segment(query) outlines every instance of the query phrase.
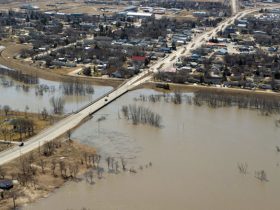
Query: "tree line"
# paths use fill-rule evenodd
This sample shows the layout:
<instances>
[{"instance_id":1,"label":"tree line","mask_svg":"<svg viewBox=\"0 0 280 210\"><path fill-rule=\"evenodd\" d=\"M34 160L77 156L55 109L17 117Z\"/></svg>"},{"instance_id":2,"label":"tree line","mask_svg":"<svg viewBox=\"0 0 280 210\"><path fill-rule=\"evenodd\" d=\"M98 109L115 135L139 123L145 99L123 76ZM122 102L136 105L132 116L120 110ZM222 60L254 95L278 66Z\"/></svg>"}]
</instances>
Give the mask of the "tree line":
<instances>
[{"instance_id":1,"label":"tree line","mask_svg":"<svg viewBox=\"0 0 280 210\"><path fill-rule=\"evenodd\" d=\"M129 106L124 105L123 107L122 105L122 112L124 116L127 120L131 120L134 125L143 124L147 124L151 126L157 127L161 127L161 125L162 117L158 114L154 112L149 109L142 106L132 105L127 105Z\"/></svg>"}]
</instances>

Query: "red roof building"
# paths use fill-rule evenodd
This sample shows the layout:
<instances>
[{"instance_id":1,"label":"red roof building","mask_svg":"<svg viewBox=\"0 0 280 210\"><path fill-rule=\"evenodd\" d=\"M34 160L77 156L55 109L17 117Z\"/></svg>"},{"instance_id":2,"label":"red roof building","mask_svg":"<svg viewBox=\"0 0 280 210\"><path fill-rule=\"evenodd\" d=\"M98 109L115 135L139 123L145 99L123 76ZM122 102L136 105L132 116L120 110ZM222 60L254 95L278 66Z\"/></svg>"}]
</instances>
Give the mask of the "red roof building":
<instances>
[{"instance_id":1,"label":"red roof building","mask_svg":"<svg viewBox=\"0 0 280 210\"><path fill-rule=\"evenodd\" d=\"M146 58L145 56L133 56L130 58L134 61L145 62Z\"/></svg>"}]
</instances>

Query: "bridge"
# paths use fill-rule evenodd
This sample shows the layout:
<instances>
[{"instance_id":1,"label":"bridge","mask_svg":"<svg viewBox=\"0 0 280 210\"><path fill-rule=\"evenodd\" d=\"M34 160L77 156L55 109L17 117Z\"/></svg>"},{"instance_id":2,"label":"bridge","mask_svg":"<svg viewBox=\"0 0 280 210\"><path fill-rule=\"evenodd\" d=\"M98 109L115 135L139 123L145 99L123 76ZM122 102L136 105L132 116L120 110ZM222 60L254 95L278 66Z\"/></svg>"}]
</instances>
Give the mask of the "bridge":
<instances>
[{"instance_id":1,"label":"bridge","mask_svg":"<svg viewBox=\"0 0 280 210\"><path fill-rule=\"evenodd\" d=\"M218 32L225 29L229 25L233 23L235 19L240 18L250 13L257 11L257 9L250 9L238 13L235 15L222 22L216 27L197 36L190 42L184 47L178 48L178 50L172 53L167 57L163 58L153 65L148 69L133 77L121 85L117 88L106 94L84 107L72 114L66 117L52 126L42 131L42 132L26 141L23 147L15 147L0 153L0 165L4 164L29 152L39 147L42 145L59 137L66 133L68 131L78 126L86 119L90 116L110 103L127 92L135 88L140 85L145 83L151 79L154 73L158 72L161 68L165 68L171 66L175 63L177 59L183 55L187 56L191 55L191 51L198 48L207 41L210 37L216 36Z\"/></svg>"}]
</instances>

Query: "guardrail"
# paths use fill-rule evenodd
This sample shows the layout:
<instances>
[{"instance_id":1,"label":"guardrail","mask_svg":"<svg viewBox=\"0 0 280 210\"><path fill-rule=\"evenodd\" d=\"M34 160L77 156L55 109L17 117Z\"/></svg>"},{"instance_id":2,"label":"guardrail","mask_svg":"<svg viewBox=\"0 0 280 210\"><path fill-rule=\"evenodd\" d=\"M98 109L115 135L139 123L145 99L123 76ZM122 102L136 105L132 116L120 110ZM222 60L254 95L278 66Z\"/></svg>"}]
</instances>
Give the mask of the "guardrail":
<instances>
[{"instance_id":1,"label":"guardrail","mask_svg":"<svg viewBox=\"0 0 280 210\"><path fill-rule=\"evenodd\" d=\"M142 73L144 72L142 72L138 75L137 75L129 80L128 81L126 80L115 89L113 89L107 93L104 94L93 101L80 108L73 113L76 114L87 108L100 100L106 97L112 93L117 90L124 85L134 79L136 79L136 81L135 82L141 78L142 77L146 75ZM147 73L149 73L148 71Z\"/></svg>"},{"instance_id":2,"label":"guardrail","mask_svg":"<svg viewBox=\"0 0 280 210\"><path fill-rule=\"evenodd\" d=\"M73 113L76 114L87 108L103 98L104 98L113 92L117 90L115 89L114 89L110 91L109 92L104 94L93 101L80 108Z\"/></svg>"},{"instance_id":3,"label":"guardrail","mask_svg":"<svg viewBox=\"0 0 280 210\"><path fill-rule=\"evenodd\" d=\"M115 91L128 82L129 81L124 81L124 82L117 87L118 88L113 89L110 91L102 95L93 101L80 108L73 113L76 114L87 108L103 98L104 98Z\"/></svg>"}]
</instances>

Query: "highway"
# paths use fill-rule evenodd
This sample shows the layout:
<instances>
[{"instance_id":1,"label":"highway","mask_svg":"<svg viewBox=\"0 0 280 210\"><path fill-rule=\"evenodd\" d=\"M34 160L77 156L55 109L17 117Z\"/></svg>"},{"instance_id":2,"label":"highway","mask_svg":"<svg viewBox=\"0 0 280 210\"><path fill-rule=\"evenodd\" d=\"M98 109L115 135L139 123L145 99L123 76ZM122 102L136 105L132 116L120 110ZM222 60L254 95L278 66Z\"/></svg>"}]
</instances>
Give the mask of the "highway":
<instances>
[{"instance_id":1,"label":"highway","mask_svg":"<svg viewBox=\"0 0 280 210\"><path fill-rule=\"evenodd\" d=\"M160 60L154 64L148 69L133 77L121 85L116 89L106 94L95 101L91 103L87 106L72 114L63 119L25 142L24 146L20 147L17 146L5 151L0 154L0 165L4 164L29 152L50 141L59 137L64 134L68 131L80 125L80 123L90 115L96 112L102 108L127 92L132 89L148 81L152 78L152 74L157 72L160 67L165 68L170 65L171 66L182 56L186 56L191 55L191 51L199 47L203 44L210 38L215 36L219 31L224 29L234 21L235 19L240 18L248 14L257 10L258 9L252 9L240 12L233 16L222 22L216 27L206 32L196 36L187 46L179 48L168 56ZM172 58L172 61L169 59Z\"/></svg>"}]
</instances>

